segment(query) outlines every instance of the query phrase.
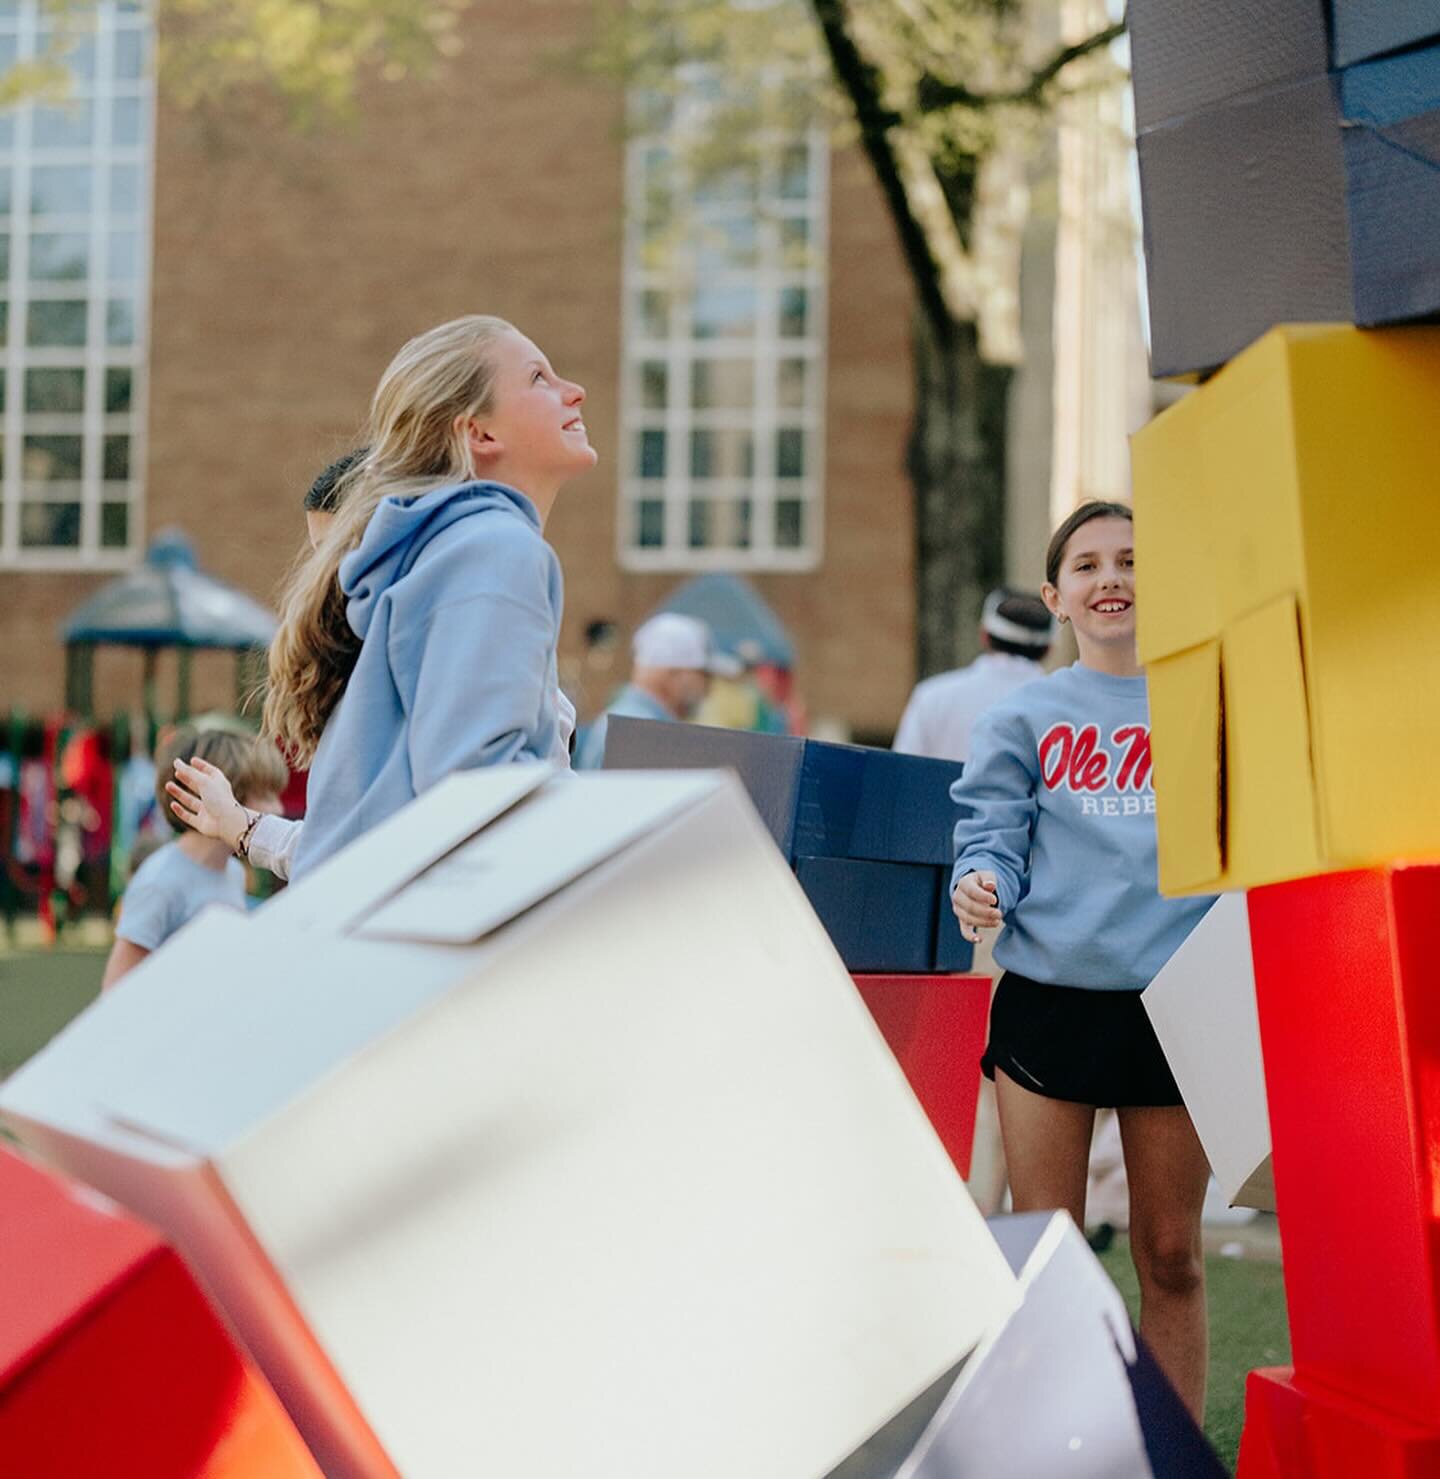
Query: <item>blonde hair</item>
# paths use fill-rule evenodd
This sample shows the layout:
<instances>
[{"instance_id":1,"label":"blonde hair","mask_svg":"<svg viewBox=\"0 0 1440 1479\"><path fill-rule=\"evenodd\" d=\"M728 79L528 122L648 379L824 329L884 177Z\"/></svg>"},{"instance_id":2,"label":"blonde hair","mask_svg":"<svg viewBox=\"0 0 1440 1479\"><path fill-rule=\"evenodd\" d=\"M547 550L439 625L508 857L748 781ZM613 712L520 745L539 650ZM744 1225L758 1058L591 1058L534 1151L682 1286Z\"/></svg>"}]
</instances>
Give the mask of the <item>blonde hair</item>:
<instances>
[{"instance_id":1,"label":"blonde hair","mask_svg":"<svg viewBox=\"0 0 1440 1479\"><path fill-rule=\"evenodd\" d=\"M242 804L266 796L279 796L289 783L289 770L272 742L224 729L199 729L187 724L178 726L165 737L156 750L156 795L160 810L174 830L183 834L188 829L173 813L165 786L173 777L174 760L199 757L219 769L230 783L235 799Z\"/></svg>"},{"instance_id":2,"label":"blonde hair","mask_svg":"<svg viewBox=\"0 0 1440 1479\"><path fill-rule=\"evenodd\" d=\"M342 694L359 653L360 641L348 622L338 571L344 556L357 547L377 506L386 496L414 497L474 477L464 422L491 412L495 381L494 346L513 326L495 316L471 315L441 325L409 341L388 365L375 392L363 441L367 449L339 482L334 523L319 544L295 566L282 592L282 624L269 652L269 680L264 712L264 730L282 743L298 765L309 765L326 722Z\"/></svg>"}]
</instances>

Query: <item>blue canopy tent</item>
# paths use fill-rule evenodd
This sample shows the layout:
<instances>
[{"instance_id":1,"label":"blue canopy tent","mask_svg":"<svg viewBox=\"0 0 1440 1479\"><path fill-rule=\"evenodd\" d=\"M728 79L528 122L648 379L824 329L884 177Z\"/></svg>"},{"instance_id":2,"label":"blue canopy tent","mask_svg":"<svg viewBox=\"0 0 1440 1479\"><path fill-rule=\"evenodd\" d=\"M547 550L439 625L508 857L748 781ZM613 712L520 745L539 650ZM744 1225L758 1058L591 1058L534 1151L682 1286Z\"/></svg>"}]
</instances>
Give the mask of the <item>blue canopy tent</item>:
<instances>
[{"instance_id":1,"label":"blue canopy tent","mask_svg":"<svg viewBox=\"0 0 1440 1479\"><path fill-rule=\"evenodd\" d=\"M245 659L270 643L278 626L274 614L243 592L199 570L190 540L179 530L163 530L153 541L142 564L100 589L69 616L60 629L67 655L66 680L67 706L86 715L93 710L93 652L100 645L140 648L145 654L143 707L152 721L156 718L155 691L156 658L161 648L179 650L177 717L189 717L190 657L195 649L228 650L237 653L237 699L243 691Z\"/></svg>"},{"instance_id":2,"label":"blue canopy tent","mask_svg":"<svg viewBox=\"0 0 1440 1479\"><path fill-rule=\"evenodd\" d=\"M794 670L795 648L783 623L754 588L741 577L726 573L705 573L679 587L656 609L691 616L707 622L718 649L751 664L763 663L787 671Z\"/></svg>"}]
</instances>

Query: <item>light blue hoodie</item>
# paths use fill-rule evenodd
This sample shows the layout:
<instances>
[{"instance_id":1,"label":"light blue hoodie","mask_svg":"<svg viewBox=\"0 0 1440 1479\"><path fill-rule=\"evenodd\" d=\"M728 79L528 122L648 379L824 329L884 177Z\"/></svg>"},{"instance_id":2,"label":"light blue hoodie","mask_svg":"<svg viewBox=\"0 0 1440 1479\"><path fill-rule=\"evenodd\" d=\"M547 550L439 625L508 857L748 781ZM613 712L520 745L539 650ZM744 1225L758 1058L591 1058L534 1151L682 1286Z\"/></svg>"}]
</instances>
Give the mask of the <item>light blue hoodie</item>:
<instances>
[{"instance_id":1,"label":"light blue hoodie","mask_svg":"<svg viewBox=\"0 0 1440 1479\"><path fill-rule=\"evenodd\" d=\"M950 794L959 806L953 882L972 871L993 871L1004 925L995 946L995 959L1003 968L1048 984L1105 989L1144 989L1214 901L1208 897L1165 899L1158 892L1156 823L1145 678L1106 675L1077 663L1022 687L981 715L974 729L970 758Z\"/></svg>"},{"instance_id":2,"label":"light blue hoodie","mask_svg":"<svg viewBox=\"0 0 1440 1479\"><path fill-rule=\"evenodd\" d=\"M290 875L296 879L454 771L515 761L563 759L558 726L556 652L563 598L560 562L542 536L539 515L527 496L502 484L478 482L444 488L414 499L387 498L376 508L359 545L341 563L339 575L351 626L363 644L341 700L327 721L310 771L306 819Z\"/></svg>"}]
</instances>

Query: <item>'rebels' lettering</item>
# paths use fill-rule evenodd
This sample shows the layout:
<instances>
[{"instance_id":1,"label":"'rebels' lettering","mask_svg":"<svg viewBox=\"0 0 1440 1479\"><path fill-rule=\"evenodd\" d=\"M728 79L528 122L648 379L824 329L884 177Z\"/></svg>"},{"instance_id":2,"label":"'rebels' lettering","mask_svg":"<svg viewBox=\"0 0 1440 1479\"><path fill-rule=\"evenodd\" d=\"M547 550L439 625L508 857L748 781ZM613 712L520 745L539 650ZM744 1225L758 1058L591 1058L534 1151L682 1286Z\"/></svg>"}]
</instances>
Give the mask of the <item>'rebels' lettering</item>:
<instances>
[{"instance_id":1,"label":"'rebels' lettering","mask_svg":"<svg viewBox=\"0 0 1440 1479\"><path fill-rule=\"evenodd\" d=\"M1120 727L1110 737L1110 743L1121 750L1117 758L1101 743L1098 725L1091 723L1077 729L1070 723L1054 724L1041 738L1038 750L1042 782L1048 790L1067 789L1076 793L1092 795L1111 787L1113 767L1118 757L1118 767L1114 772L1114 790L1137 792L1149 790L1151 781L1150 731L1147 726L1135 724ZM1100 814L1134 814L1129 809Z\"/></svg>"}]
</instances>

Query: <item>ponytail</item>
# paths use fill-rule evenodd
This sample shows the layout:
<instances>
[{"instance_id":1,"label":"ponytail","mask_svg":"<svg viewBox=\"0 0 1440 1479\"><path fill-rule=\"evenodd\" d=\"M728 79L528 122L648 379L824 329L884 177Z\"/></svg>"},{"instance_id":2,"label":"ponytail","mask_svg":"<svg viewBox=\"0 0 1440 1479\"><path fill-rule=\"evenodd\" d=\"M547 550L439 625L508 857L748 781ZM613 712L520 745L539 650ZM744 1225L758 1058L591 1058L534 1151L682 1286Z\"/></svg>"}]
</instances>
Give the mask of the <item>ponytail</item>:
<instances>
[{"instance_id":1,"label":"ponytail","mask_svg":"<svg viewBox=\"0 0 1440 1479\"><path fill-rule=\"evenodd\" d=\"M494 398L494 344L513 328L501 319L474 314L439 326L409 341L386 368L373 399L364 439L367 450L343 476L335 494L338 508L333 524L318 546L298 561L283 587L281 625L269 652L269 679L263 725L300 766L308 765L359 656L361 641L348 622L347 599L338 581L341 561L359 545L375 509L388 496L414 497L473 478L465 422L489 414Z\"/></svg>"}]
</instances>

